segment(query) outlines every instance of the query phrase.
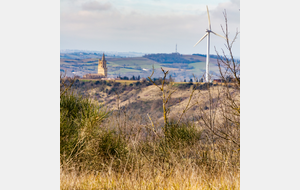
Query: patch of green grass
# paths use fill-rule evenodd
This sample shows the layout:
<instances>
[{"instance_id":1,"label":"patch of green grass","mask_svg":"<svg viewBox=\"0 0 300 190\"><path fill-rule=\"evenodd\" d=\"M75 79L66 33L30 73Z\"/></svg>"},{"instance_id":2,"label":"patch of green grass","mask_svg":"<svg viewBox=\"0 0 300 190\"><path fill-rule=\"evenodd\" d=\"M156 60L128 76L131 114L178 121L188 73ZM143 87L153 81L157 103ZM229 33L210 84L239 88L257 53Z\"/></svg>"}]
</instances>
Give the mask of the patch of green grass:
<instances>
[{"instance_id":1,"label":"patch of green grass","mask_svg":"<svg viewBox=\"0 0 300 190\"><path fill-rule=\"evenodd\" d=\"M153 64L155 68L156 67L160 67L160 63L150 60L146 58L140 57L135 57L131 58L124 58L108 59L108 61L110 64L110 66L120 66L131 67L140 66L142 68L151 69Z\"/></svg>"},{"instance_id":2,"label":"patch of green grass","mask_svg":"<svg viewBox=\"0 0 300 190\"><path fill-rule=\"evenodd\" d=\"M89 79L77 79L83 82L86 82L95 81L97 80Z\"/></svg>"},{"instance_id":3,"label":"patch of green grass","mask_svg":"<svg viewBox=\"0 0 300 190\"><path fill-rule=\"evenodd\" d=\"M204 62L196 62L194 63L190 63L189 66L193 66L195 68L193 70L199 71L201 69L206 69L206 63Z\"/></svg>"}]
</instances>

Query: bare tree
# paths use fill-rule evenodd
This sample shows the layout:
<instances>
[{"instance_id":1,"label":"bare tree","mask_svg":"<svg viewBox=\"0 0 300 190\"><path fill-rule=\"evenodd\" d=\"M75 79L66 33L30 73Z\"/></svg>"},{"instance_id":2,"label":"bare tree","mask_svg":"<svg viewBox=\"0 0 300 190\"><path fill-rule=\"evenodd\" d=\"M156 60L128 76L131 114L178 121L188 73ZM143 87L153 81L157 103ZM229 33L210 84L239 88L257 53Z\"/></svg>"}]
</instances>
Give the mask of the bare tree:
<instances>
[{"instance_id":1,"label":"bare tree","mask_svg":"<svg viewBox=\"0 0 300 190\"><path fill-rule=\"evenodd\" d=\"M222 82L220 86L216 87L213 87L207 83L207 97L206 102L199 106L200 114L199 121L208 129L209 133L209 139L213 144L217 141L225 143L232 143L233 146L227 146L227 147L235 150L239 150L240 144L240 62L236 60L233 56L232 47L240 32L237 31L232 41L229 40L228 34L229 34L228 30L227 15L225 10L223 14L225 19L225 30L221 24L221 27L226 38L226 51L222 49L222 55L220 55L215 46L215 50L217 55L217 62L219 70L219 76Z\"/></svg>"}]
</instances>

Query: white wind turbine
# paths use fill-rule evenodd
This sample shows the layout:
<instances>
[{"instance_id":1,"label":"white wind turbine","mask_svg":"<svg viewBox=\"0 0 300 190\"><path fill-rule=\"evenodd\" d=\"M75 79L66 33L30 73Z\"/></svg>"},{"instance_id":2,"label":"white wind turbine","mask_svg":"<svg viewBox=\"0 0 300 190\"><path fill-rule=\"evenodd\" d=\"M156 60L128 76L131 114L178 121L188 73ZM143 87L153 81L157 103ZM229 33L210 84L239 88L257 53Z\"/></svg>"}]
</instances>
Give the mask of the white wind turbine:
<instances>
[{"instance_id":1,"label":"white wind turbine","mask_svg":"<svg viewBox=\"0 0 300 190\"><path fill-rule=\"evenodd\" d=\"M197 45L207 36L207 49L206 66L206 82L209 82L209 63L210 47L210 33L212 33L225 39L227 38L225 37L220 35L212 31L211 30L210 16L209 15L208 6L205 7L207 7L208 21L208 25L209 29L206 29L206 34L193 46L195 47Z\"/></svg>"}]
</instances>

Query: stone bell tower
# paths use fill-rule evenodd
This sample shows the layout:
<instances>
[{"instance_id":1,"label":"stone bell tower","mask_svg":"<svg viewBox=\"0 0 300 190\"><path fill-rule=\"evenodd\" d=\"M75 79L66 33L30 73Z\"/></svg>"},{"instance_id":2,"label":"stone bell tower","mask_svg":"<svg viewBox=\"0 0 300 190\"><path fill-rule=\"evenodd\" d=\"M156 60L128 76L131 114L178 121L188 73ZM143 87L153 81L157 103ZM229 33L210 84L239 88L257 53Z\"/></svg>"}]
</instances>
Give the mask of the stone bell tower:
<instances>
[{"instance_id":1,"label":"stone bell tower","mask_svg":"<svg viewBox=\"0 0 300 190\"><path fill-rule=\"evenodd\" d=\"M107 70L105 57L103 52L102 60L99 59L98 70L98 75L100 75L106 78L107 78Z\"/></svg>"}]
</instances>

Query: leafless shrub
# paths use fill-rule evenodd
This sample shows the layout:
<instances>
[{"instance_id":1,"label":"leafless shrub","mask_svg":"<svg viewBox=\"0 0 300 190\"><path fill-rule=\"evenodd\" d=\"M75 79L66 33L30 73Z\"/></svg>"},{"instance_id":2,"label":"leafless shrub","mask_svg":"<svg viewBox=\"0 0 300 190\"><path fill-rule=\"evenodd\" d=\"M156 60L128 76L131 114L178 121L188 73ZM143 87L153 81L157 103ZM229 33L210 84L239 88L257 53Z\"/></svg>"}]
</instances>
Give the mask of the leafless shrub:
<instances>
[{"instance_id":1,"label":"leafless shrub","mask_svg":"<svg viewBox=\"0 0 300 190\"><path fill-rule=\"evenodd\" d=\"M221 151L225 156L219 161L226 162L229 157L233 166L239 167L240 137L240 63L234 59L232 49L233 44L239 33L238 31L231 42L228 37L227 13L224 10L225 26L225 30L222 26L222 29L227 39L225 46L227 50L226 52L222 49L223 56L221 56L215 48L218 58L219 75L223 85L217 86L211 86L207 84L207 93L205 98L202 98L202 105L199 104L199 111L198 124L205 126L207 141L212 145L215 155L215 151ZM225 54L228 52L229 56Z\"/></svg>"}]
</instances>

